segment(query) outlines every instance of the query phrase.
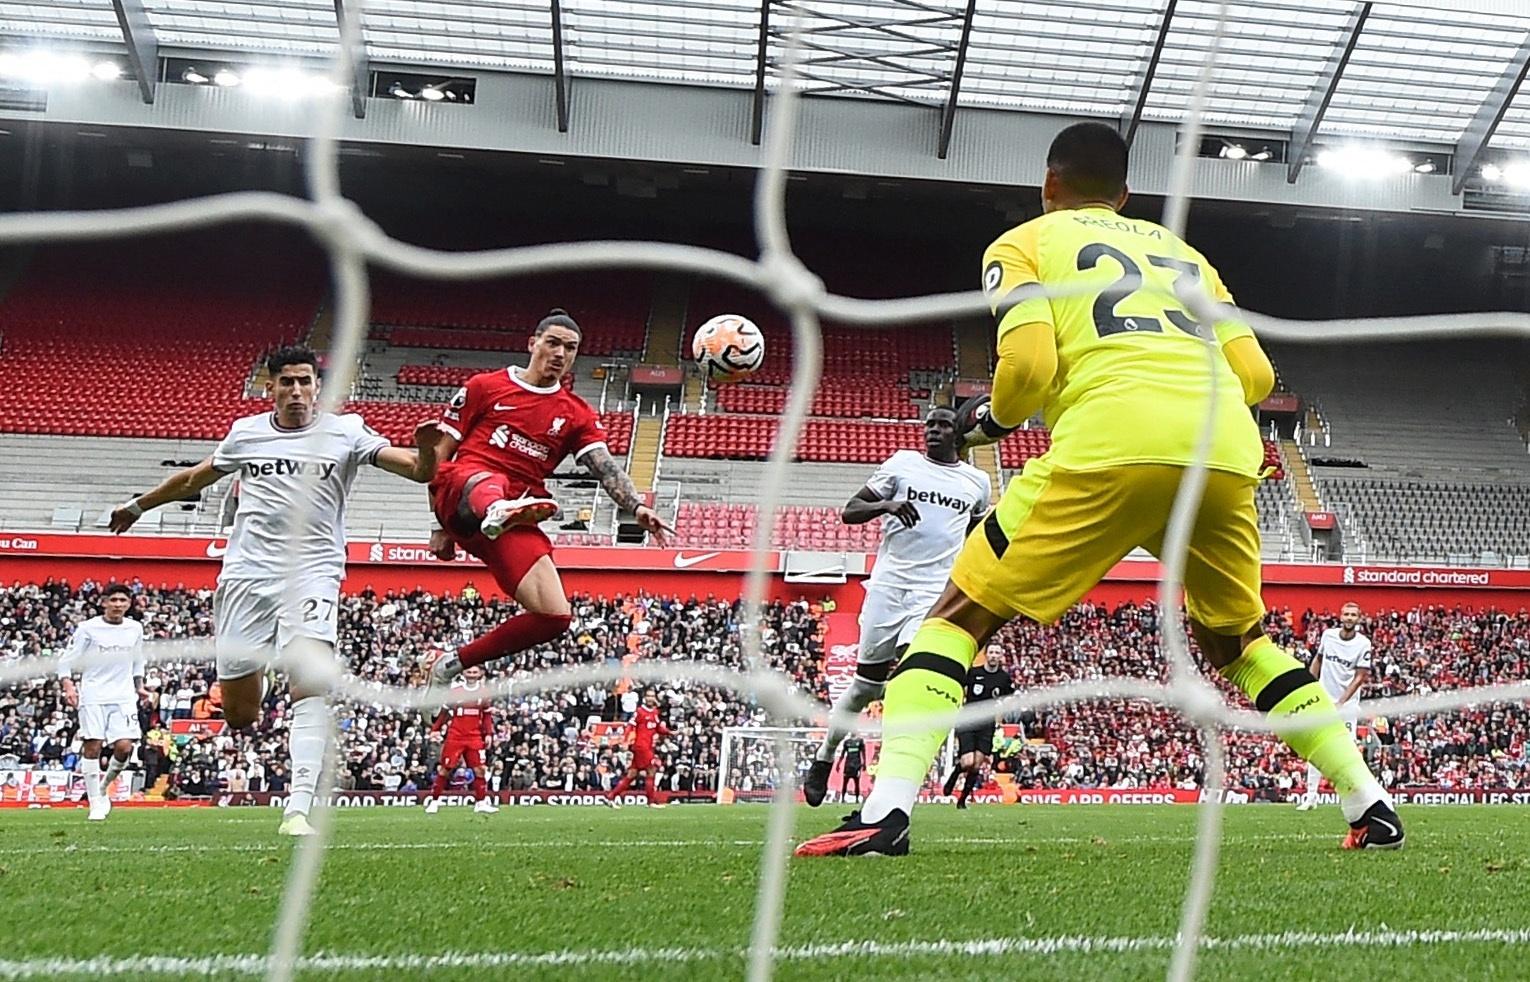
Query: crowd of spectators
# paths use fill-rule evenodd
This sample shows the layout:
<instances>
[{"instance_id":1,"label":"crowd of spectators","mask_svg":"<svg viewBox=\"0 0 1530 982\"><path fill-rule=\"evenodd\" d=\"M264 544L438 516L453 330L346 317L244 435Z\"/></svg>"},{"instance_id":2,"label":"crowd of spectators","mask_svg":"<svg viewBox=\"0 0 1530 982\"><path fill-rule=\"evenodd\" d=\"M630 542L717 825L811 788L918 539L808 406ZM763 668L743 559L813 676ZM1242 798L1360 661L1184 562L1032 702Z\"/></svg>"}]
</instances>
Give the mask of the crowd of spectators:
<instances>
[{"instance_id":1,"label":"crowd of spectators","mask_svg":"<svg viewBox=\"0 0 1530 982\"><path fill-rule=\"evenodd\" d=\"M1023 787L1199 787L1203 764L1200 735L1172 711L1152 702L1115 700L1048 708L1023 720L1030 742L1011 741L1004 764ZM1530 613L1424 605L1412 608L1369 611L1361 627L1374 641L1374 667L1362 698L1424 693L1523 680L1530 665ZM1527 712L1524 706L1498 704L1464 711L1363 721L1362 741L1373 768L1387 786L1417 786L1518 788L1528 785ZM1169 673L1158 643L1158 609L1153 603L1109 605L1082 603L1049 628L1020 620L1006 627L989 647L989 656L1005 663L1022 691L1067 682L1122 676L1165 682ZM1304 785L1305 764L1269 735L1235 732L1225 736L1230 787L1273 798ZM1270 610L1265 623L1270 636L1304 662L1309 661L1323 630L1338 623L1337 611ZM1231 703L1251 709L1244 697L1201 664Z\"/></svg>"},{"instance_id":2,"label":"crowd of spectators","mask_svg":"<svg viewBox=\"0 0 1530 982\"><path fill-rule=\"evenodd\" d=\"M1203 765L1200 737L1175 712L1148 702L1114 700L1047 708L1022 719L1028 741L1009 741L1001 763L1023 787L1198 787ZM169 795L285 790L287 693L282 684L272 688L260 725L250 731L171 735L172 720L218 719L218 685L210 662L150 664L145 682L153 697L140 713L145 739L138 756L146 787L165 777ZM488 758L492 789L605 790L615 783L625 763L616 737L638 702L639 686L621 683L518 695L494 707L495 734ZM556 641L494 665L489 678L518 678L555 668L643 659L690 660L730 669L743 668L739 604L713 597L663 598L638 594L612 599L574 596L572 629ZM1426 606L1369 612L1362 626L1375 643L1375 668L1364 697L1420 693L1520 680L1530 671L1530 613ZM1463 711L1375 721L1366 727L1366 749L1385 784L1459 787L1524 787L1530 759L1525 708L1499 704ZM1158 644L1158 609L1150 603L1113 606L1084 603L1051 627L1016 621L988 647L1024 692L1064 682L1123 676L1163 681L1168 672ZM515 608L468 587L456 595L362 592L344 598L339 620L340 654L356 678L386 685L418 685L421 657L431 646L466 641L502 621ZM340 785L350 790L427 788L441 744L426 715L346 702L337 709L341 743ZM671 735L657 745L662 786L675 791L715 789L724 727L765 723L765 712L749 698L704 684L656 684ZM0 690L0 765L73 768L78 752L74 718L54 678L38 678ZM50 582L0 588L0 660L62 652L74 625L97 612L99 584ZM762 638L767 659L809 696L827 701L821 609L802 601L769 606ZM212 629L212 591L134 585L134 612L151 640L208 638ZM1305 765L1267 734L1235 733L1226 736L1231 786L1274 797L1302 784ZM1273 637L1305 661L1336 612L1276 610L1265 621ZM1217 680L1230 701L1246 706L1242 696Z\"/></svg>"},{"instance_id":3,"label":"crowd of spectators","mask_svg":"<svg viewBox=\"0 0 1530 982\"><path fill-rule=\"evenodd\" d=\"M261 723L250 731L171 735L172 720L219 718L217 673L211 663L160 662L145 671L153 704L140 707L145 787L166 775L169 794L200 795L232 790L285 791L287 689L279 681L267 697ZM613 785L626 765L619 747L620 726L637 707L639 685L621 684L521 695L493 707L495 729L488 761L492 789L604 790ZM743 668L739 604L714 598L661 598L638 594L611 599L574 596L572 629L556 641L490 666L490 681L568 666L650 659L699 661L721 668ZM470 586L457 595L441 596L419 591L381 595L369 590L342 599L338 647L355 678L386 685L418 685L422 654L432 647L471 639L511 616L513 604L484 597ZM429 788L442 736L430 731L431 716L344 702L337 708L342 788L360 790ZM763 722L766 714L750 699L717 687L685 683L655 684L671 733L657 745L663 787L679 791L714 788L722 728ZM45 677L0 690L0 766L73 767L78 755L74 713L65 706L56 679ZM66 646L74 625L98 612L98 585L51 582L0 589L0 659L58 653ZM820 616L808 602L770 604L760 638L768 662L814 699L827 699ZM211 637L211 590L134 586L133 615L143 621L147 640Z\"/></svg>"}]
</instances>

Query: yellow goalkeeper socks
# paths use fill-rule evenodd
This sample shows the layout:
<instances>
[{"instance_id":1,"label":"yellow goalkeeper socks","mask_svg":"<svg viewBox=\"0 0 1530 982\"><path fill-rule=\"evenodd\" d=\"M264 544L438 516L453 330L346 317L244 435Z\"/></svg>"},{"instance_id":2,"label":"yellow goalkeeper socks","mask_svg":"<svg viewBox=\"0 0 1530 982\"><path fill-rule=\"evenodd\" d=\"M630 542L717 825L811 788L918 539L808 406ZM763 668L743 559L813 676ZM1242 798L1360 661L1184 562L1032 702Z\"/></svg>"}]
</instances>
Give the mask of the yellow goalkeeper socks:
<instances>
[{"instance_id":1,"label":"yellow goalkeeper socks","mask_svg":"<svg viewBox=\"0 0 1530 982\"><path fill-rule=\"evenodd\" d=\"M884 739L878 765L877 782L862 814L865 821L877 821L894 808L908 811L950 727L942 724L930 729L903 729L920 720L952 713L962 706L965 678L977 652L977 643L969 633L944 619L928 618L923 622L885 690L883 706L883 724L890 732Z\"/></svg>"},{"instance_id":2,"label":"yellow goalkeeper socks","mask_svg":"<svg viewBox=\"0 0 1530 982\"><path fill-rule=\"evenodd\" d=\"M1240 657L1221 670L1222 675L1244 692L1271 720L1286 720L1298 715L1315 716L1335 714L1335 704L1306 668L1266 637L1249 644ZM1364 758L1344 723L1335 717L1324 723L1281 734L1286 743L1330 780L1343 803L1347 819L1354 821L1369 804L1386 796L1364 762Z\"/></svg>"}]
</instances>

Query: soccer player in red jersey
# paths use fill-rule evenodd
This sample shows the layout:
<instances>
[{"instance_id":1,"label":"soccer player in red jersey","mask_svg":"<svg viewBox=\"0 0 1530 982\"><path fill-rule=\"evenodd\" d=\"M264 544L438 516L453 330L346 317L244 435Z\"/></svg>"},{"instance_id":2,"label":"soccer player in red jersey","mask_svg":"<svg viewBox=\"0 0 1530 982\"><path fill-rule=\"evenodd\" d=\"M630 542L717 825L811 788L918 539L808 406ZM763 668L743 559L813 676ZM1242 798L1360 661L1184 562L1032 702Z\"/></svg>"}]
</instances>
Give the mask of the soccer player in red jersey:
<instances>
[{"instance_id":1,"label":"soccer player in red jersey","mask_svg":"<svg viewBox=\"0 0 1530 982\"><path fill-rule=\"evenodd\" d=\"M661 720L656 695L652 689L644 693L642 703L637 709L627 731L633 757L623 776L607 795L607 803L614 808L620 808L619 797L640 773L645 776L645 790L650 807L664 807L665 795L656 788L656 767L654 759L654 741L657 736L668 736L671 731Z\"/></svg>"},{"instance_id":2,"label":"soccer player in red jersey","mask_svg":"<svg viewBox=\"0 0 1530 982\"><path fill-rule=\"evenodd\" d=\"M486 771L482 755L494 730L488 700L443 707L431 726L431 733L438 732L444 724L448 727L433 786L425 807L426 814L436 814L449 777L453 769L464 762L471 768L474 776L472 787L476 813L494 813L500 809L487 797ZM453 687L468 693L481 688L484 675L482 668L474 667L466 670Z\"/></svg>"},{"instance_id":3,"label":"soccer player in red jersey","mask_svg":"<svg viewBox=\"0 0 1530 982\"><path fill-rule=\"evenodd\" d=\"M444 409L439 427L446 434L437 453L443 462L430 486L432 510L440 528L432 534L431 547L440 558L453 559L457 544L485 563L501 588L518 602L523 611L453 653L439 652L429 657L429 683L443 686L465 668L502 658L554 639L568 629L572 615L558 572L553 563L551 542L536 525L558 511L544 483L569 454L596 477L607 494L662 544L672 530L655 511L643 504L631 480L607 449L604 431L593 408L560 383L577 355L582 332L566 311L555 310L539 322L528 344L529 364L473 376Z\"/></svg>"}]
</instances>

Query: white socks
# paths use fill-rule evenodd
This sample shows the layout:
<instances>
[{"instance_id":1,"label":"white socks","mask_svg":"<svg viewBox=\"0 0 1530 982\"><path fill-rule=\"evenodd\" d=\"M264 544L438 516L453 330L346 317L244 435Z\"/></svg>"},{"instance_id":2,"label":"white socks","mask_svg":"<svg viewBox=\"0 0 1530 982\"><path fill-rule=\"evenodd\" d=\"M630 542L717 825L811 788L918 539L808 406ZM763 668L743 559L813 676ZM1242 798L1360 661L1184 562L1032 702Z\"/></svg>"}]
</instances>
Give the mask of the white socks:
<instances>
[{"instance_id":1,"label":"white socks","mask_svg":"<svg viewBox=\"0 0 1530 982\"><path fill-rule=\"evenodd\" d=\"M894 810L900 810L910 817L920 785L911 780L893 777L880 777L875 780L872 792L861 808L861 822L868 824L873 824L883 819Z\"/></svg>"},{"instance_id":2,"label":"white socks","mask_svg":"<svg viewBox=\"0 0 1530 982\"><path fill-rule=\"evenodd\" d=\"M1384 801L1389 809L1394 806L1392 800L1380 783L1371 777L1362 785L1354 789L1350 794L1341 796L1340 801L1341 809L1346 822L1352 823L1358 821L1369 807L1378 801Z\"/></svg>"},{"instance_id":3,"label":"white socks","mask_svg":"<svg viewBox=\"0 0 1530 982\"><path fill-rule=\"evenodd\" d=\"M1318 791L1321 779L1321 773L1316 766L1309 763L1307 766L1307 794L1311 795L1315 795Z\"/></svg>"},{"instance_id":4,"label":"white socks","mask_svg":"<svg viewBox=\"0 0 1530 982\"><path fill-rule=\"evenodd\" d=\"M84 781L88 802L93 807L105 796L101 779L101 767L98 759L86 758L81 761L80 768Z\"/></svg>"},{"instance_id":5,"label":"white socks","mask_svg":"<svg viewBox=\"0 0 1530 982\"><path fill-rule=\"evenodd\" d=\"M306 816L310 811L323 763L328 726L326 701L322 696L313 696L295 701L292 705L289 726L289 750L292 764L290 795L283 815L300 813Z\"/></svg>"},{"instance_id":6,"label":"white socks","mask_svg":"<svg viewBox=\"0 0 1530 982\"><path fill-rule=\"evenodd\" d=\"M103 793L110 787L112 783L123 771L126 767L128 760L119 760L113 755L110 759L101 781L101 786Z\"/></svg>"}]
</instances>

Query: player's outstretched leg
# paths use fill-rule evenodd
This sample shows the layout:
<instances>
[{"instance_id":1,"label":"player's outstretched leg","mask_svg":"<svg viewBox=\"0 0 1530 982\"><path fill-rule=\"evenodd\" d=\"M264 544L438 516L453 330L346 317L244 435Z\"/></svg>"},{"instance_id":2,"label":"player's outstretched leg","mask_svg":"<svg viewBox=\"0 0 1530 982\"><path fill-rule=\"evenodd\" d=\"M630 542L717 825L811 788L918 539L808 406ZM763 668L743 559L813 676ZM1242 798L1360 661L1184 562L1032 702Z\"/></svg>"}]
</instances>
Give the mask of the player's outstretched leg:
<instances>
[{"instance_id":1,"label":"player's outstretched leg","mask_svg":"<svg viewBox=\"0 0 1530 982\"><path fill-rule=\"evenodd\" d=\"M476 554L487 563L501 587L513 595L523 611L453 653L437 650L427 655L428 684L445 686L466 668L487 663L552 640L566 632L572 621L571 612L561 580L548 552L547 538L535 529L526 529L526 546L532 550L542 549L528 568L524 556L516 555L517 538L521 533L503 536L486 549L480 548Z\"/></svg>"},{"instance_id":2,"label":"player's outstretched leg","mask_svg":"<svg viewBox=\"0 0 1530 982\"><path fill-rule=\"evenodd\" d=\"M1305 667L1264 635L1258 624L1239 636L1220 635L1192 620L1192 628L1199 646L1226 679L1239 687L1258 708L1274 720L1290 720L1299 716L1330 716L1329 721L1282 734L1286 743L1330 780L1340 799L1341 809L1351 828L1343 844L1346 849L1393 849L1402 847L1406 836L1391 800L1367 766L1345 723L1338 718L1333 700ZM1240 647L1237 657L1228 657Z\"/></svg>"},{"instance_id":3,"label":"player's outstretched leg","mask_svg":"<svg viewBox=\"0 0 1530 982\"><path fill-rule=\"evenodd\" d=\"M834 703L831 720L825 739L818 748L803 787L805 800L811 807L817 807L825 800L834 759L839 747L853 731L853 724L847 727L835 720L853 720L868 706L882 698L885 687L885 679L894 665L893 661L879 663L860 663L851 684Z\"/></svg>"},{"instance_id":4,"label":"player's outstretched leg","mask_svg":"<svg viewBox=\"0 0 1530 982\"><path fill-rule=\"evenodd\" d=\"M618 810L622 807L619 800L621 794L625 792L630 787L638 772L635 768L629 767L613 788L609 791L604 800L608 807Z\"/></svg>"},{"instance_id":5,"label":"player's outstretched leg","mask_svg":"<svg viewBox=\"0 0 1530 982\"><path fill-rule=\"evenodd\" d=\"M839 828L801 844L795 853L799 856L905 855L909 848L909 818L919 789L950 727L937 724L920 727L920 722L951 713L962 705L966 676L980 646L1003 623L1002 619L974 604L954 587L949 587L931 615L923 622L886 688L883 708L884 738L876 779L862 809L850 815ZM960 619L960 623L938 615L948 612Z\"/></svg>"}]
</instances>

